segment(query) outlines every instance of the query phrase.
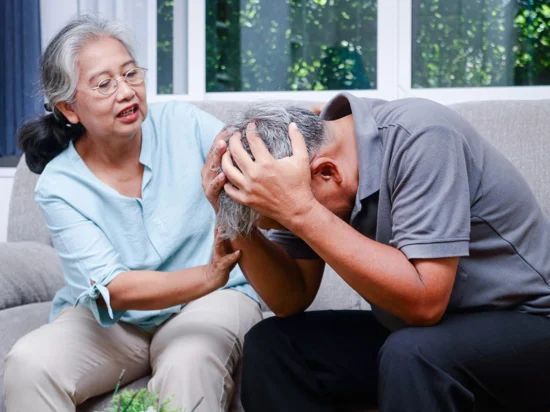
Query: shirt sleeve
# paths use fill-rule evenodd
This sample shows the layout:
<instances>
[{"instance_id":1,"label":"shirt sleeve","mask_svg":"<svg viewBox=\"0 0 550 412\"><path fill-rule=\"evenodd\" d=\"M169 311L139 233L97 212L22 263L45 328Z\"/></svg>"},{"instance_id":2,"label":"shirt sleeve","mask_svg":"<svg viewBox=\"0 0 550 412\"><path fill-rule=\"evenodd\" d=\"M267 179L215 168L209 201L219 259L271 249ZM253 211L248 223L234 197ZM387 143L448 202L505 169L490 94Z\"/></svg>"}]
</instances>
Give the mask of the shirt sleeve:
<instances>
[{"instance_id":1,"label":"shirt sleeve","mask_svg":"<svg viewBox=\"0 0 550 412\"><path fill-rule=\"evenodd\" d=\"M267 234L268 239L282 246L289 254L293 259L304 259L311 260L320 258L312 248L303 240L295 236L292 232L283 230L270 230Z\"/></svg>"},{"instance_id":2,"label":"shirt sleeve","mask_svg":"<svg viewBox=\"0 0 550 412\"><path fill-rule=\"evenodd\" d=\"M37 190L35 198L43 214L55 248L61 260L65 279L76 301L75 306L79 304L88 307L93 313L98 323L105 327L113 326L122 316L126 311L113 310L110 305L110 295L107 286L118 274L131 270L122 263L119 255L101 229L93 222L84 216L60 197ZM101 295L108 309L103 309L97 305L97 300Z\"/></svg>"},{"instance_id":3,"label":"shirt sleeve","mask_svg":"<svg viewBox=\"0 0 550 412\"><path fill-rule=\"evenodd\" d=\"M223 122L212 115L200 109L196 108L195 112L197 116L198 130L197 136L199 137L201 150L203 157L203 161L205 161L209 151L216 136L220 133L224 126Z\"/></svg>"},{"instance_id":4,"label":"shirt sleeve","mask_svg":"<svg viewBox=\"0 0 550 412\"><path fill-rule=\"evenodd\" d=\"M392 229L393 235L390 244L401 250L409 259L418 258L436 258L469 256L470 204L469 183L466 162L466 148L461 137L454 131L444 127L434 126L425 129L409 138L403 147L398 150L392 161L396 164L393 175L389 179L392 204Z\"/></svg>"}]
</instances>

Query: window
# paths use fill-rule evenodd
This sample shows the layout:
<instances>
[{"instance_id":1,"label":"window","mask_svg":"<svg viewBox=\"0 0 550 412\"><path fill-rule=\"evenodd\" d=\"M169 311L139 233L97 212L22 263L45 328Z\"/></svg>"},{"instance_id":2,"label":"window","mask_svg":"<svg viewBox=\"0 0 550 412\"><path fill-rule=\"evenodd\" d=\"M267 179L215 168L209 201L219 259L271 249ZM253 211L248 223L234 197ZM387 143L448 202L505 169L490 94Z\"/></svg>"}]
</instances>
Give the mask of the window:
<instances>
[{"instance_id":1,"label":"window","mask_svg":"<svg viewBox=\"0 0 550 412\"><path fill-rule=\"evenodd\" d=\"M121 19L135 29L139 63L148 68L147 89L150 100L182 99L187 100L216 100L285 99L327 100L340 90L353 90L356 95L388 99L416 96L429 98L446 104L459 101L487 99L521 99L550 97L550 5L547 0L195 0L122 0L115 2L98 2L94 0L66 0L67 6L59 10L43 7L41 21L43 45L74 14L84 11L97 11L108 17Z\"/></svg>"},{"instance_id":2,"label":"window","mask_svg":"<svg viewBox=\"0 0 550 412\"><path fill-rule=\"evenodd\" d=\"M157 94L187 94L187 34L186 30L187 24L187 0L157 0Z\"/></svg>"},{"instance_id":3,"label":"window","mask_svg":"<svg viewBox=\"0 0 550 412\"><path fill-rule=\"evenodd\" d=\"M174 90L173 85L173 60L174 56L173 49L173 22L174 18L173 1L161 1L157 1L157 94L173 94Z\"/></svg>"},{"instance_id":4,"label":"window","mask_svg":"<svg viewBox=\"0 0 550 412\"><path fill-rule=\"evenodd\" d=\"M505 86L527 86L550 85L550 7L547 0L413 0L412 5L412 88L423 88Z\"/></svg>"},{"instance_id":5,"label":"window","mask_svg":"<svg viewBox=\"0 0 550 412\"><path fill-rule=\"evenodd\" d=\"M329 90L360 89L376 89L377 55L377 16L376 1L354 0L206 0L206 92Z\"/></svg>"}]
</instances>

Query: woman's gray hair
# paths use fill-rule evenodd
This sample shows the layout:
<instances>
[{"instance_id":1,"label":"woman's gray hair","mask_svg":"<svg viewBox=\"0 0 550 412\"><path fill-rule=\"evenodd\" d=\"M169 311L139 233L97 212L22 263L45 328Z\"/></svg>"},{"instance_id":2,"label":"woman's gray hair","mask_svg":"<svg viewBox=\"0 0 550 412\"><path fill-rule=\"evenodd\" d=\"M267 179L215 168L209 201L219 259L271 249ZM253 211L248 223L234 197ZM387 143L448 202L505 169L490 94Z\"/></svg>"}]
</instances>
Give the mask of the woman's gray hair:
<instances>
[{"instance_id":1,"label":"woman's gray hair","mask_svg":"<svg viewBox=\"0 0 550 412\"><path fill-rule=\"evenodd\" d=\"M67 148L70 142L76 140L86 132L83 124L68 125L68 121L55 106L59 102L65 101L70 103L74 102L78 80L77 60L83 46L89 41L109 37L113 38L121 42L131 56L135 60L132 44L132 33L121 21L107 20L91 14L86 14L73 19L64 26L49 43L41 59L41 87L48 102L45 108L51 113L26 121L19 129L17 133L17 141L24 152L26 162L30 170L38 174L42 173L47 164L60 153Z\"/></svg>"},{"instance_id":2,"label":"woman's gray hair","mask_svg":"<svg viewBox=\"0 0 550 412\"><path fill-rule=\"evenodd\" d=\"M108 20L93 14L83 14L72 19L64 27L50 42L43 55L41 62L41 85L43 92L51 107L54 108L56 103L63 101L74 102L78 79L77 61L80 50L88 41L108 37L114 38L122 43L132 58L135 60L135 55L133 47L133 36L131 30L122 22L115 20Z\"/></svg>"},{"instance_id":3,"label":"woman's gray hair","mask_svg":"<svg viewBox=\"0 0 550 412\"><path fill-rule=\"evenodd\" d=\"M297 106L263 102L250 105L245 111L232 122L225 127L231 134L238 131L242 134L241 141L245 149L254 160L246 138L246 128L249 123L255 123L257 133L262 139L268 150L275 159L292 156L292 147L288 132L289 123L295 122L305 141L310 159L314 157L327 140L323 120L308 110ZM222 190L219 199L219 211L217 217L217 224L221 237L225 239L233 239L239 236L249 235L261 216L258 212L233 200Z\"/></svg>"}]
</instances>

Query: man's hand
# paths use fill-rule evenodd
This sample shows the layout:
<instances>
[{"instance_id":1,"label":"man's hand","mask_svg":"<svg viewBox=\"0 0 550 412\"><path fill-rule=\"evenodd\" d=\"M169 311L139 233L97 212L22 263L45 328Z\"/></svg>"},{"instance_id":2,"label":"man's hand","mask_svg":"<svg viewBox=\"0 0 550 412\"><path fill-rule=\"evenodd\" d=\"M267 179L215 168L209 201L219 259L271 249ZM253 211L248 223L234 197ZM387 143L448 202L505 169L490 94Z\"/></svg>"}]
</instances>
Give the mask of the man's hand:
<instances>
[{"instance_id":1,"label":"man's hand","mask_svg":"<svg viewBox=\"0 0 550 412\"><path fill-rule=\"evenodd\" d=\"M206 283L211 286L213 291L223 287L228 282L230 273L237 263L240 257L240 250L233 251L229 242L221 238L220 237L216 228L215 235L215 240L212 257L210 263L204 267L204 274Z\"/></svg>"},{"instance_id":2,"label":"man's hand","mask_svg":"<svg viewBox=\"0 0 550 412\"><path fill-rule=\"evenodd\" d=\"M293 155L279 160L274 159L255 130L255 126L251 123L247 128L246 135L250 148L255 160L251 158L241 144L241 133L236 133L230 138L229 149L222 157L222 168L230 183L226 183L224 187L227 194L234 200L252 208L261 214L278 222L287 227L291 227L293 219L302 215L312 209L316 202L311 190L311 175L307 150L303 137L293 122L289 127L289 135L292 143ZM234 166L232 160L237 164L238 168Z\"/></svg>"},{"instance_id":3,"label":"man's hand","mask_svg":"<svg viewBox=\"0 0 550 412\"><path fill-rule=\"evenodd\" d=\"M227 146L224 140L229 137L229 133L224 128L216 137L211 147L201 172L203 190L204 190L206 197L213 207L217 214L218 211L218 197L226 181L225 173L219 173L219 168L221 164L222 155L226 152Z\"/></svg>"}]
</instances>

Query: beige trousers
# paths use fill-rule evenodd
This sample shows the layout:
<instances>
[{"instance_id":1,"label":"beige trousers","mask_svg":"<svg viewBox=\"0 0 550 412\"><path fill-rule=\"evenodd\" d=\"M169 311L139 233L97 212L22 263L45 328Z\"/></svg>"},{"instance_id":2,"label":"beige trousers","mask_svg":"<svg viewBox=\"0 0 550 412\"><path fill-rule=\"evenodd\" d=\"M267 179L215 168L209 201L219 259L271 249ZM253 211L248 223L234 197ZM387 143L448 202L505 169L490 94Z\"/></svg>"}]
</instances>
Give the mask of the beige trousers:
<instances>
[{"instance_id":1,"label":"beige trousers","mask_svg":"<svg viewBox=\"0 0 550 412\"><path fill-rule=\"evenodd\" d=\"M45 325L21 338L6 357L4 386L7 412L35 411L40 412L75 411L75 406L94 396L113 391L122 369L126 370L122 384L127 383L153 372L148 388L158 392L162 401L173 395L171 406L190 410L200 398L205 397L196 412L228 411L235 387L232 376L242 352L245 333L262 317L259 305L244 294L231 290L217 291L190 303L156 330L147 332L133 325L120 322L109 328L103 328L97 323L89 309L82 307L66 307L51 324Z\"/></svg>"}]
</instances>

